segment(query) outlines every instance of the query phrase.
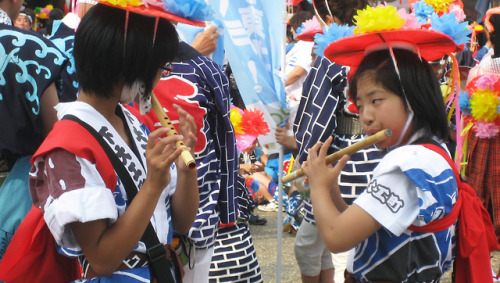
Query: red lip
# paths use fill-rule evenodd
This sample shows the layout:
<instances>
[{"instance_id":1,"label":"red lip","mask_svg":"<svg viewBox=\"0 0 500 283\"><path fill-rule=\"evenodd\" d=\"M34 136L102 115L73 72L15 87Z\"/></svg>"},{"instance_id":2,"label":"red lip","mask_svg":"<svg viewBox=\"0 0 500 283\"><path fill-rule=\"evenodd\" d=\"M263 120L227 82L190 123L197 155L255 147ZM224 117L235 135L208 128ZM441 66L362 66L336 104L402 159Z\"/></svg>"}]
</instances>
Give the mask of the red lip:
<instances>
[{"instance_id":1,"label":"red lip","mask_svg":"<svg viewBox=\"0 0 500 283\"><path fill-rule=\"evenodd\" d=\"M379 130L375 130L371 129L373 130L368 130L367 132L368 136L370 136L376 134L378 131L379 133Z\"/></svg>"}]
</instances>

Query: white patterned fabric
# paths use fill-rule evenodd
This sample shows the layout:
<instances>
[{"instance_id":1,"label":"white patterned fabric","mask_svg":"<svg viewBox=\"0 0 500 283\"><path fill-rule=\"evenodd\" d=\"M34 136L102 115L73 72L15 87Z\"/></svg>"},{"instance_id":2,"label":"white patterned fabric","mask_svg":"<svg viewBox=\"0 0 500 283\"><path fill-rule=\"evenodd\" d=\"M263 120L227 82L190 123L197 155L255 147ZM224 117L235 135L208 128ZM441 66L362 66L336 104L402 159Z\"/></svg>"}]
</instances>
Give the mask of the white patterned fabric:
<instances>
[{"instance_id":1,"label":"white patterned fabric","mask_svg":"<svg viewBox=\"0 0 500 283\"><path fill-rule=\"evenodd\" d=\"M56 241L61 247L60 252L68 257L84 255L67 224L74 222L86 222L96 220L107 219L110 224L115 222L125 211L128 206L128 198L124 187L118 176L115 191L108 190L100 172L92 162L62 149L55 149L35 159L30 175L30 188L35 207L40 207L44 212L44 218ZM145 129L133 115L121 105L116 109L124 114L123 120L130 133L130 141L135 149L130 148L108 121L91 106L83 102L60 103L57 107L59 119L68 114L73 115L90 125L101 135L125 166L137 188L140 189L145 180L147 173L145 154L148 137ZM174 163L171 168L171 182L162 193L151 218L151 222L161 243L165 244L170 242L172 238L170 203L170 197L174 192L177 179ZM149 269L147 267L117 271L106 279L112 282L142 282L150 279ZM140 240L133 251L141 253L146 253L145 244Z\"/></svg>"},{"instance_id":2,"label":"white patterned fabric","mask_svg":"<svg viewBox=\"0 0 500 283\"><path fill-rule=\"evenodd\" d=\"M455 235L455 224L441 232L431 233L421 233L408 230L409 225L423 226L450 213L458 196L457 185L454 174L448 163L437 153L420 145L407 145L395 149L387 154L380 162L373 173L373 179L368 187L354 202L374 218L383 227L356 247L354 258L348 264L349 268L361 282L378 281L403 282L437 282L444 273L451 268L454 259Z\"/></svg>"}]
</instances>

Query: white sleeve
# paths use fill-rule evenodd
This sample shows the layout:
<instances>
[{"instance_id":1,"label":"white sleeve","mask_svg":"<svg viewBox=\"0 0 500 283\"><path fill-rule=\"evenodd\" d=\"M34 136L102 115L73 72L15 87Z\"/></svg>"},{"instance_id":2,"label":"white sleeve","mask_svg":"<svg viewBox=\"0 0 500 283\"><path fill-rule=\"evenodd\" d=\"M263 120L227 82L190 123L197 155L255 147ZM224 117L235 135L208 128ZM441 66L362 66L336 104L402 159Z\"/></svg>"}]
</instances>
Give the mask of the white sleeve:
<instances>
[{"instance_id":1,"label":"white sleeve","mask_svg":"<svg viewBox=\"0 0 500 283\"><path fill-rule=\"evenodd\" d=\"M69 248L75 248L79 247L77 242L68 224L75 222L81 222L83 223L96 220L107 219L112 222L116 221L118 215L118 211L112 191L106 187L105 183L94 164L85 159L76 156L64 150L56 150L46 155L44 160L39 158L35 165L39 166L36 177L45 181L47 193L46 196L46 201L43 206L44 218L57 243L62 246Z\"/></svg>"},{"instance_id":2,"label":"white sleeve","mask_svg":"<svg viewBox=\"0 0 500 283\"><path fill-rule=\"evenodd\" d=\"M373 179L366 189L354 202L369 214L384 227L397 236L401 235L415 220L419 211L419 207L416 186L396 164L391 163L391 158L384 158L374 171Z\"/></svg>"}]
</instances>

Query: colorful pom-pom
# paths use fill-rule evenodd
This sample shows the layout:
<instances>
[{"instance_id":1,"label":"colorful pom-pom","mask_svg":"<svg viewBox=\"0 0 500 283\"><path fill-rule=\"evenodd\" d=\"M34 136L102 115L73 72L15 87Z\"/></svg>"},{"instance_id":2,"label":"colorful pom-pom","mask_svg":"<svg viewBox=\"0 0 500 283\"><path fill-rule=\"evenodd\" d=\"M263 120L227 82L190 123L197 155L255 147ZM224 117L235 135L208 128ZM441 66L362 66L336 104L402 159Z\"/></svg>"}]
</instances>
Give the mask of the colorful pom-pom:
<instances>
[{"instance_id":1,"label":"colorful pom-pom","mask_svg":"<svg viewBox=\"0 0 500 283\"><path fill-rule=\"evenodd\" d=\"M494 92L495 88L495 84L498 82L499 78L497 75L491 74L486 74L482 76L481 76L476 80L475 84L476 88L481 89L487 89L487 88Z\"/></svg>"},{"instance_id":2,"label":"colorful pom-pom","mask_svg":"<svg viewBox=\"0 0 500 283\"><path fill-rule=\"evenodd\" d=\"M477 137L482 138L492 138L496 136L499 132L500 131L500 127L494 123L492 122L478 121L474 124L473 129Z\"/></svg>"},{"instance_id":3,"label":"colorful pom-pom","mask_svg":"<svg viewBox=\"0 0 500 283\"><path fill-rule=\"evenodd\" d=\"M499 105L500 105L500 101L497 92L492 92L488 89L489 90L478 90L472 95L470 101L471 107L471 113L473 117L477 120L483 120L487 122L492 122L497 118L498 114L497 110Z\"/></svg>"},{"instance_id":4,"label":"colorful pom-pom","mask_svg":"<svg viewBox=\"0 0 500 283\"><path fill-rule=\"evenodd\" d=\"M330 27L324 27L323 33L317 33L314 38L315 44L314 48L314 52L319 56L324 57L324 51L327 46L332 42L345 37L352 35L354 32L354 27L351 27L346 24L341 26L335 23L331 23Z\"/></svg>"},{"instance_id":5,"label":"colorful pom-pom","mask_svg":"<svg viewBox=\"0 0 500 283\"><path fill-rule=\"evenodd\" d=\"M466 91L464 91L460 93L458 98L459 102L459 105L460 109L464 115L471 115L470 102L469 97L469 93Z\"/></svg>"},{"instance_id":6,"label":"colorful pom-pom","mask_svg":"<svg viewBox=\"0 0 500 283\"><path fill-rule=\"evenodd\" d=\"M357 26L354 30L355 34L383 31L399 29L405 24L405 20L401 19L396 8L392 6L380 6L373 8L367 5L367 8L363 10L358 10L356 15L354 17Z\"/></svg>"},{"instance_id":7,"label":"colorful pom-pom","mask_svg":"<svg viewBox=\"0 0 500 283\"><path fill-rule=\"evenodd\" d=\"M468 42L471 31L467 28L468 22L462 22L460 24L454 13L446 13L441 16L436 15L438 14L432 14L431 19L432 29L440 32L444 33L452 38L457 45L465 44Z\"/></svg>"},{"instance_id":8,"label":"colorful pom-pom","mask_svg":"<svg viewBox=\"0 0 500 283\"><path fill-rule=\"evenodd\" d=\"M448 12L448 11L450 4L454 2L454 0L423 0L429 5L431 5L436 12Z\"/></svg>"}]
</instances>

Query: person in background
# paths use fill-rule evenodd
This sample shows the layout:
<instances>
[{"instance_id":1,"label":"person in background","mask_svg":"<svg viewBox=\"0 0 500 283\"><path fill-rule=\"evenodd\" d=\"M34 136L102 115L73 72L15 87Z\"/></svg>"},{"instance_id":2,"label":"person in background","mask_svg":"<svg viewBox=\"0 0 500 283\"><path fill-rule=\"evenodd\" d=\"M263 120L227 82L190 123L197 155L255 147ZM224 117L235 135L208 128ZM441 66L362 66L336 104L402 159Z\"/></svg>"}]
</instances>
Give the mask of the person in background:
<instances>
[{"instance_id":1,"label":"person in background","mask_svg":"<svg viewBox=\"0 0 500 283\"><path fill-rule=\"evenodd\" d=\"M28 173L30 169L30 159L52 128L57 119L54 107L58 102L56 86L62 71L67 65L67 58L49 41L37 33L18 28L13 26L14 19L17 19L23 3L22 0L13 1L0 0L0 44L4 53L0 58L1 69L0 92L0 125L0 183L2 182L0 189L0 262L15 232L32 205L28 187Z\"/></svg>"},{"instance_id":2,"label":"person in background","mask_svg":"<svg viewBox=\"0 0 500 283\"><path fill-rule=\"evenodd\" d=\"M15 20L13 25L21 29L27 30L31 30L35 31L36 30L35 23L35 14L33 10L29 8L24 8L19 14Z\"/></svg>"},{"instance_id":3,"label":"person in background","mask_svg":"<svg viewBox=\"0 0 500 283\"><path fill-rule=\"evenodd\" d=\"M465 170L465 176L468 183L476 189L476 193L481 199L485 207L491 214L497 237L500 242L500 165L497 158L500 150L500 135L491 135L487 137L479 137L474 130L470 130L467 134L467 149L466 156L467 164ZM471 70L467 79L468 84L475 78L481 75L492 73L493 74L500 74L500 7L496 7L487 11L485 19L485 23L489 40L491 44L491 51L486 54L478 65Z\"/></svg>"},{"instance_id":4,"label":"person in background","mask_svg":"<svg viewBox=\"0 0 500 283\"><path fill-rule=\"evenodd\" d=\"M164 275L181 283L182 272L171 244L173 232L187 233L195 218L199 201L196 169L189 168L180 156L183 149L174 145L182 139L188 151L194 149L196 128L193 117L178 106L174 106L179 118L179 134L163 137L171 128L162 128L150 133L123 105L138 101L146 109L151 108L148 98L160 78L165 66L178 52L178 38L174 26L168 21L169 15L157 9L154 13L131 5L124 7L100 3L89 10L82 20L76 33L74 54L81 91L77 101L57 105L59 120L33 158L30 187L35 212L40 210L61 253L70 258L78 258L83 272L81 281L140 282L159 280ZM54 249L52 241L44 241L48 251ZM158 262L158 254L166 260ZM165 263L158 269L156 263Z\"/></svg>"},{"instance_id":5,"label":"person in background","mask_svg":"<svg viewBox=\"0 0 500 283\"><path fill-rule=\"evenodd\" d=\"M187 247L194 252L187 254L189 261L183 262L185 271L184 282L208 282L209 274L218 228L223 224L233 224L238 218L237 187L238 163L234 130L229 117L230 106L229 81L219 65L187 43L181 40L179 44L179 53L171 62L171 72L165 72L154 91L156 96L172 121L176 121L175 109L171 108L173 103L180 105L196 119L198 141L194 149L194 157L198 167L198 180L200 200L198 211L195 222L187 235L174 235ZM205 21L209 15L203 12L211 10L207 8L192 11L202 11L190 18L195 20L182 22L189 25ZM185 8L197 8L207 4L202 0L185 1ZM158 122L158 118L153 114L148 114L154 122Z\"/></svg>"},{"instance_id":6,"label":"person in background","mask_svg":"<svg viewBox=\"0 0 500 283\"><path fill-rule=\"evenodd\" d=\"M348 98L346 91L348 85L347 78L349 67L343 66L327 59L323 53L326 46L328 33L341 29L347 29L353 24L353 20L358 10L365 8L371 3L367 0L355 0L351 1L333 0L313 0L318 20L324 25L324 35L316 34L315 39L316 43L315 52L318 56L304 83L296 118L294 122L293 129L298 150L297 160L300 164L306 161L309 149L318 142L325 142L330 136L334 137L329 153L333 153L337 151L362 140L364 133L354 106ZM347 261L347 252L332 255L320 236L315 221L314 213L310 199L305 199L303 203L304 207L304 216L297 234L295 242L295 255L301 271L303 282L332 282L335 273L335 281L342 280ZM345 201L349 204L363 191L370 181L372 173L380 158L379 150L372 146L352 155L350 160L339 176L340 189ZM302 181L298 179L295 183L298 188L308 188Z\"/></svg>"}]
</instances>

